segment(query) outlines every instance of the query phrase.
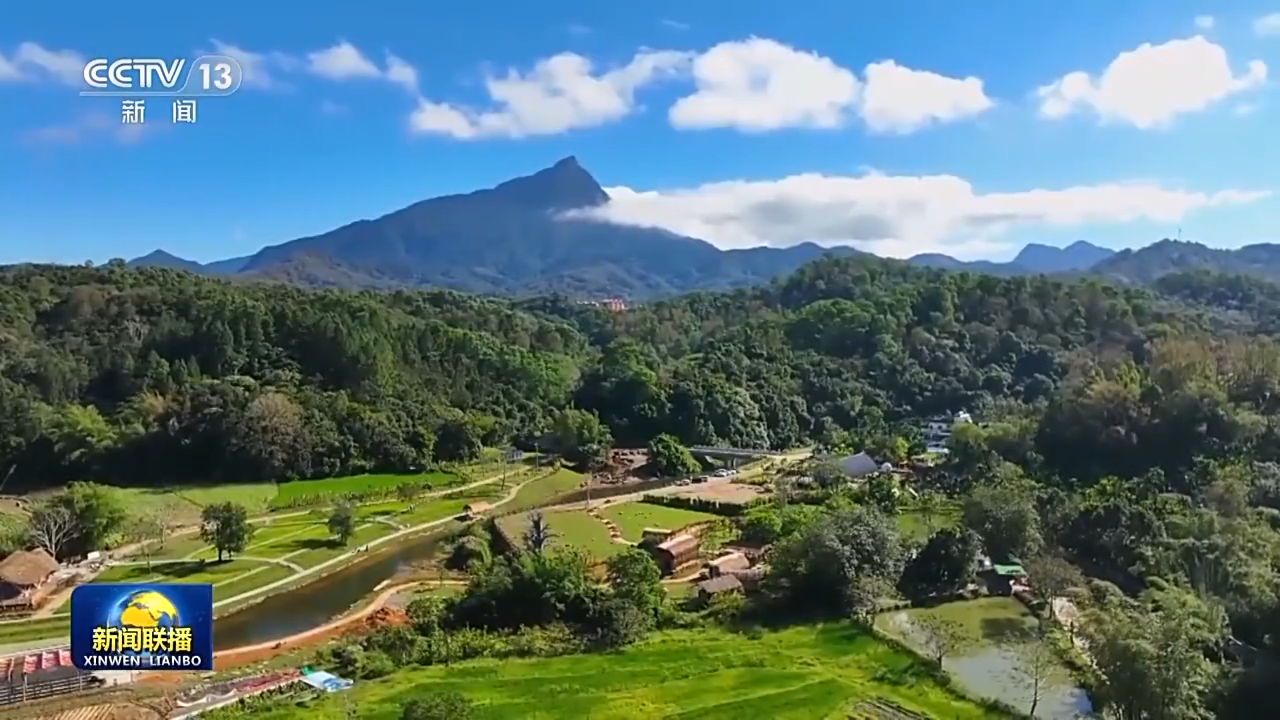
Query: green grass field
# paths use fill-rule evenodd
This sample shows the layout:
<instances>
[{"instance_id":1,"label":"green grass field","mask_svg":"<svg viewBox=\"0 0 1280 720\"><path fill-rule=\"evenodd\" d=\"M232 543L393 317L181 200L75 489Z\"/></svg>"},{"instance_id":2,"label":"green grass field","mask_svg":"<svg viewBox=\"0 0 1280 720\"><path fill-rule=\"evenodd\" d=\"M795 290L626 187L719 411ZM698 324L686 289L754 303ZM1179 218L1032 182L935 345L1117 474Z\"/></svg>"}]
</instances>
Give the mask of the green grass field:
<instances>
[{"instance_id":1,"label":"green grass field","mask_svg":"<svg viewBox=\"0 0 1280 720\"><path fill-rule=\"evenodd\" d=\"M896 519L899 531L906 540L924 543L935 532L940 529L958 527L960 520L960 506L958 502L949 501L944 504L930 517L921 512L918 507L908 504L902 508Z\"/></svg>"},{"instance_id":2,"label":"green grass field","mask_svg":"<svg viewBox=\"0 0 1280 720\"><path fill-rule=\"evenodd\" d=\"M197 521L203 506L231 501L245 506L251 515L264 513L277 493L276 485L272 483L232 483L213 486L168 487L160 488L111 488L123 504L133 512L165 514L172 521L184 524Z\"/></svg>"},{"instance_id":3,"label":"green grass field","mask_svg":"<svg viewBox=\"0 0 1280 720\"><path fill-rule=\"evenodd\" d=\"M551 474L539 477L522 486L515 499L503 506L503 511L517 511L530 509L555 497L580 488L584 479L582 474L566 469L560 469Z\"/></svg>"},{"instance_id":4,"label":"green grass field","mask_svg":"<svg viewBox=\"0 0 1280 720\"><path fill-rule=\"evenodd\" d=\"M625 539L635 542L640 541L644 528L657 528L669 530L677 530L694 523L716 520L720 517L712 514L678 508L674 508L639 502L629 502L600 508L600 514L614 522Z\"/></svg>"},{"instance_id":5,"label":"green grass field","mask_svg":"<svg viewBox=\"0 0 1280 720\"><path fill-rule=\"evenodd\" d=\"M154 563L149 571L145 565L114 566L106 569L94 579L93 583L132 583L155 582L209 583L214 585L215 599L229 597L264 585L292 574L292 570L275 564L244 560L232 560L220 564L195 561L163 562ZM70 612L70 596L55 611L55 615L64 616Z\"/></svg>"},{"instance_id":6,"label":"green grass field","mask_svg":"<svg viewBox=\"0 0 1280 720\"><path fill-rule=\"evenodd\" d=\"M0 646L13 645L31 643L47 639L66 636L69 632L69 614L63 614L41 619L0 623Z\"/></svg>"},{"instance_id":7,"label":"green grass field","mask_svg":"<svg viewBox=\"0 0 1280 720\"><path fill-rule=\"evenodd\" d=\"M166 538L163 547L158 544L151 545L151 557L153 561L185 559L204 548L206 544L197 532L191 532ZM145 560L145 557L140 553L136 553L131 559Z\"/></svg>"},{"instance_id":8,"label":"green grass field","mask_svg":"<svg viewBox=\"0 0 1280 720\"><path fill-rule=\"evenodd\" d=\"M361 720L397 720L406 701L431 691L454 690L476 702L480 718L512 718L622 720L681 717L705 720L756 718L808 720L849 717L853 704L877 699L932 718L971 719L1001 717L938 685L920 659L897 650L846 624L794 628L753 639L712 629L677 631L660 634L623 652L544 659L472 661L446 666L407 669L382 679L358 682L351 691L296 705L282 704L254 711L253 717L265 720L340 720L350 707Z\"/></svg>"},{"instance_id":9,"label":"green grass field","mask_svg":"<svg viewBox=\"0 0 1280 720\"><path fill-rule=\"evenodd\" d=\"M458 484L461 480L456 474L442 472L433 472L412 475L370 474L314 480L303 480L283 483L278 486L278 492L272 502L273 507L288 507L297 502L309 498L341 497L350 493L361 493L381 489L391 492L399 485L410 482L421 484L432 489L439 489Z\"/></svg>"},{"instance_id":10,"label":"green grass field","mask_svg":"<svg viewBox=\"0 0 1280 720\"><path fill-rule=\"evenodd\" d=\"M217 583L235 578L257 568L264 566L264 563L254 561L234 559L220 563L215 562L185 561L154 563L149 570L145 565L112 566L106 569L93 581L96 583L132 583L155 582L178 583Z\"/></svg>"},{"instance_id":11,"label":"green grass field","mask_svg":"<svg viewBox=\"0 0 1280 720\"><path fill-rule=\"evenodd\" d=\"M206 487L200 486L176 488L171 489L172 494L183 499L199 508L219 503L232 502L245 506L251 515L265 513L270 503L277 496L277 486L273 483L232 483Z\"/></svg>"},{"instance_id":12,"label":"green grass field","mask_svg":"<svg viewBox=\"0 0 1280 720\"><path fill-rule=\"evenodd\" d=\"M277 565L263 564L258 571L246 574L240 577L224 581L213 588L215 602L222 601L265 586L271 583L290 577L293 573L291 569Z\"/></svg>"},{"instance_id":13,"label":"green grass field","mask_svg":"<svg viewBox=\"0 0 1280 720\"><path fill-rule=\"evenodd\" d=\"M607 529L602 522L590 516L583 510L563 510L544 513L544 518L554 535L550 547L554 549L571 547L581 549L597 560L604 560L626 548L626 545L612 542ZM499 520L500 526L512 541L519 544L530 521L531 513L522 513L514 515L505 516Z\"/></svg>"},{"instance_id":14,"label":"green grass field","mask_svg":"<svg viewBox=\"0 0 1280 720\"><path fill-rule=\"evenodd\" d=\"M372 541L395 532L394 528L379 523L367 525L357 528L354 534L345 545L336 544L336 541L327 541L323 543L316 543L315 546L288 557L289 561L305 568L310 568L337 557Z\"/></svg>"}]
</instances>

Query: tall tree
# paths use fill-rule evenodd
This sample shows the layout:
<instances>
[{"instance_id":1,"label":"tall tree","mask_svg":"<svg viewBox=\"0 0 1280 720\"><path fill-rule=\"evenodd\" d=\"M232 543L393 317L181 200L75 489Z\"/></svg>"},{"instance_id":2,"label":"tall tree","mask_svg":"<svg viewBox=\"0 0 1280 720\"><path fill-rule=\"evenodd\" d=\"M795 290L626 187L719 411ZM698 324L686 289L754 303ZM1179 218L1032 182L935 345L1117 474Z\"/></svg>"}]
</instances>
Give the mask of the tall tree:
<instances>
[{"instance_id":1,"label":"tall tree","mask_svg":"<svg viewBox=\"0 0 1280 720\"><path fill-rule=\"evenodd\" d=\"M61 558L64 550L69 542L74 538L78 531L75 518L70 509L63 505L52 501L47 501L32 507L28 523L28 529L31 539L55 558Z\"/></svg>"},{"instance_id":2,"label":"tall tree","mask_svg":"<svg viewBox=\"0 0 1280 720\"><path fill-rule=\"evenodd\" d=\"M963 524L980 536L988 552L996 561L1028 557L1038 551L1043 542L1040 532L1038 511L1029 485L1024 478L1018 477L993 484L975 487L963 501Z\"/></svg>"},{"instance_id":3,"label":"tall tree","mask_svg":"<svg viewBox=\"0 0 1280 720\"><path fill-rule=\"evenodd\" d=\"M933 534L922 548L906 563L899 584L900 590L908 597L920 599L957 592L973 579L980 544L975 534L967 530L942 529Z\"/></svg>"},{"instance_id":4,"label":"tall tree","mask_svg":"<svg viewBox=\"0 0 1280 720\"><path fill-rule=\"evenodd\" d=\"M243 506L230 501L207 506L203 509L201 517L201 536L204 541L216 548L218 562L222 562L226 553L241 553L247 547L255 528L249 523L247 509Z\"/></svg>"},{"instance_id":5,"label":"tall tree","mask_svg":"<svg viewBox=\"0 0 1280 720\"><path fill-rule=\"evenodd\" d=\"M930 656L941 666L945 658L963 647L969 639L962 626L955 621L933 613L923 613L917 616L913 624L921 634L923 643L927 649Z\"/></svg>"},{"instance_id":6,"label":"tall tree","mask_svg":"<svg viewBox=\"0 0 1280 720\"><path fill-rule=\"evenodd\" d=\"M542 512L535 511L530 514L529 523L524 532L523 538L524 546L526 550L537 555L542 555L557 535L551 528Z\"/></svg>"},{"instance_id":7,"label":"tall tree","mask_svg":"<svg viewBox=\"0 0 1280 720\"><path fill-rule=\"evenodd\" d=\"M661 585L661 570L649 553L635 547L630 547L606 560L607 577L614 595L631 603L645 615L652 618L665 599L666 594Z\"/></svg>"},{"instance_id":8,"label":"tall tree","mask_svg":"<svg viewBox=\"0 0 1280 720\"><path fill-rule=\"evenodd\" d=\"M1056 665L1056 658L1043 632L1036 632L1030 639L1019 643L1016 647L1018 660L1013 666L1017 680L1027 693L1029 706L1027 716L1034 718L1051 680L1051 675Z\"/></svg>"},{"instance_id":9,"label":"tall tree","mask_svg":"<svg viewBox=\"0 0 1280 720\"><path fill-rule=\"evenodd\" d=\"M1221 613L1187 593L1177 590L1148 591L1142 602L1133 602L1121 597L1113 596L1084 614L1083 637L1098 669L1100 679L1095 694L1104 711L1121 720L1206 720L1213 716L1206 704L1216 673L1204 650L1220 642L1222 627Z\"/></svg>"},{"instance_id":10,"label":"tall tree","mask_svg":"<svg viewBox=\"0 0 1280 720\"><path fill-rule=\"evenodd\" d=\"M350 503L342 503L334 507L327 521L327 528L342 546L347 544L355 531L355 509Z\"/></svg>"}]
</instances>

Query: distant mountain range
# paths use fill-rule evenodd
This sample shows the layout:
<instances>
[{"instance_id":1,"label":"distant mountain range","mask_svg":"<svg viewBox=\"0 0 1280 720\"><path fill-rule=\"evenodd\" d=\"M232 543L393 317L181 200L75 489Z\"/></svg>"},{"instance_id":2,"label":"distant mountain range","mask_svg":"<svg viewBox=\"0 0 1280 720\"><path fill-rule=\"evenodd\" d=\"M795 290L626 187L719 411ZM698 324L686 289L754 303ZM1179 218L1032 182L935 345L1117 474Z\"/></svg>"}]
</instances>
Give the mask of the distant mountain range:
<instances>
[{"instance_id":1,"label":"distant mountain range","mask_svg":"<svg viewBox=\"0 0 1280 720\"><path fill-rule=\"evenodd\" d=\"M376 288L438 286L471 292L520 295L557 291L584 297L618 296L638 300L697 290L734 288L765 282L826 254L851 255L862 253L849 247L824 248L810 242L790 247L721 250L707 242L661 230L562 217L565 210L597 207L609 202L609 196L575 158L570 157L532 175L507 181L493 188L425 200L374 220L361 220L323 234L266 247L254 255L201 264L158 250L128 262L134 266L159 266L215 275L282 280L309 286ZM907 261L920 266L1004 275L1096 272L1126 282L1147 283L1169 272L1188 269L1214 269L1280 277L1280 246L1258 245L1231 251L1165 240L1140 250L1116 252L1081 240L1063 248L1029 243L1011 262L961 261L942 254L920 254Z\"/></svg>"},{"instance_id":2,"label":"distant mountain range","mask_svg":"<svg viewBox=\"0 0 1280 720\"><path fill-rule=\"evenodd\" d=\"M961 261L943 254L921 254L912 257L907 261L917 265L948 270L960 270L1000 275L1045 274L1086 271L1103 260L1115 254L1115 251L1097 246L1085 241L1078 241L1062 248L1033 243L1026 245L1012 261L1003 263L983 260L973 261Z\"/></svg>"}]
</instances>

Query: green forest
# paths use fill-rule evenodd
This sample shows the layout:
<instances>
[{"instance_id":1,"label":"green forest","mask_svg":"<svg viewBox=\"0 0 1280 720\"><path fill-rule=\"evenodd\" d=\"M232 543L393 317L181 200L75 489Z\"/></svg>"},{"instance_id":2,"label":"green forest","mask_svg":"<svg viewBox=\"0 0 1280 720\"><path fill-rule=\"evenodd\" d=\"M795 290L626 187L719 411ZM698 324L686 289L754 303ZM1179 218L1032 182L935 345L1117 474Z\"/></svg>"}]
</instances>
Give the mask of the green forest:
<instances>
[{"instance_id":1,"label":"green forest","mask_svg":"<svg viewBox=\"0 0 1280 720\"><path fill-rule=\"evenodd\" d=\"M1120 718L1280 717L1274 683L1280 644L1280 347L1273 336L1280 290L1262 281L1202 273L1165 276L1149 291L1098 282L948 273L868 257L826 258L761 288L688 295L614 314L558 296L507 301L440 291L352 292L222 280L158 268L21 266L0 271L0 471L7 493L87 480L133 485L268 481L409 470L475 458L485 445L542 449L588 465L612 445L640 447L666 433L683 443L781 449L807 445L869 451L880 460L901 460L922 450L920 418L965 409L980 422L954 434L948 459L930 475L929 485L965 503L965 526L980 528L987 549L1022 558L1057 552L1119 593L1098 599L1113 621L1097 641L1100 658L1108 638L1147 650L1143 677L1113 677L1111 686L1139 683L1163 700L1116 712ZM798 550L782 557L800 578L823 557Z\"/></svg>"}]
</instances>

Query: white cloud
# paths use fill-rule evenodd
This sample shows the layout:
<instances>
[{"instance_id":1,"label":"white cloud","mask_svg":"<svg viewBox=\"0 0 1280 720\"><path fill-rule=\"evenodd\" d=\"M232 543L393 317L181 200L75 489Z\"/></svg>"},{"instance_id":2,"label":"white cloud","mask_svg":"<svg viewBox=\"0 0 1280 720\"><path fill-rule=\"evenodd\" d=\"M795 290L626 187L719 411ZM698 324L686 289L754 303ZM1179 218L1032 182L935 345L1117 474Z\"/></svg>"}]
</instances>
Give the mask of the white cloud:
<instances>
[{"instance_id":1,"label":"white cloud","mask_svg":"<svg viewBox=\"0 0 1280 720\"><path fill-rule=\"evenodd\" d=\"M669 19L663 19L659 22L666 28L678 31L685 31L689 30L691 26L688 24L680 21Z\"/></svg>"},{"instance_id":2,"label":"white cloud","mask_svg":"<svg viewBox=\"0 0 1280 720\"><path fill-rule=\"evenodd\" d=\"M765 245L783 247L806 241L827 245L851 245L880 255L904 257L924 252L944 252L961 258L980 256L1003 247L1002 235L1017 226L1076 226L1091 223L1123 223L1141 220L1174 224L1195 210L1253 202L1268 196L1269 192L1230 190L1206 193L1163 188L1151 182L1117 183L1012 192L979 192L965 179L951 175L893 176L873 173L857 176L796 175L769 181L728 181L688 188L641 192L624 187L608 188L612 201L601 208L572 214L623 224L663 228L681 234L705 239L725 249Z\"/></svg>"},{"instance_id":3,"label":"white cloud","mask_svg":"<svg viewBox=\"0 0 1280 720\"><path fill-rule=\"evenodd\" d=\"M1280 12L1275 12L1255 19L1252 25L1255 34L1266 37L1276 36L1280 36Z\"/></svg>"},{"instance_id":4,"label":"white cloud","mask_svg":"<svg viewBox=\"0 0 1280 720\"><path fill-rule=\"evenodd\" d=\"M932 123L946 123L977 115L993 107L994 103L984 94L983 81L975 77L957 79L926 71L914 70L898 65L891 60L868 65L864 72L866 80L860 114L870 130L877 132L910 133Z\"/></svg>"},{"instance_id":5,"label":"white cloud","mask_svg":"<svg viewBox=\"0 0 1280 720\"><path fill-rule=\"evenodd\" d=\"M754 37L742 41L723 42L698 55L693 63L693 76L697 88L694 93L678 100L668 111L671 124L680 129L734 128L747 132L763 132L789 127L835 128L845 124L848 112L858 100L862 85L854 73L815 53L800 51L772 40Z\"/></svg>"},{"instance_id":6,"label":"white cloud","mask_svg":"<svg viewBox=\"0 0 1280 720\"><path fill-rule=\"evenodd\" d=\"M418 90L418 77L416 69L404 60L387 52L386 62L387 66L384 75L386 80L403 88L408 92L416 94Z\"/></svg>"},{"instance_id":7,"label":"white cloud","mask_svg":"<svg viewBox=\"0 0 1280 720\"><path fill-rule=\"evenodd\" d=\"M80 116L69 122L41 127L23 134L22 140L29 145L75 145L99 139L121 144L132 144L141 140L148 127L157 127L138 124L122 124L119 118L102 113L91 113Z\"/></svg>"},{"instance_id":8,"label":"white cloud","mask_svg":"<svg viewBox=\"0 0 1280 720\"><path fill-rule=\"evenodd\" d=\"M752 37L743 41L720 43L698 56L692 65L696 92L675 102L668 115L673 126L684 129L734 128L744 132L763 132L786 128L837 128L845 125L856 113L873 132L909 133L933 123L949 122L976 115L994 106L984 92L982 80L972 77L957 79L884 61L866 65L863 79L829 58L766 39Z\"/></svg>"},{"instance_id":9,"label":"white cloud","mask_svg":"<svg viewBox=\"0 0 1280 720\"><path fill-rule=\"evenodd\" d=\"M638 89L661 78L675 73L687 65L689 55L680 52L641 50L627 65L597 74L590 60L574 53L562 53L540 61L527 74L512 69L503 77L488 77L484 85L494 105L493 109L480 110L449 103L437 103L422 97L410 118L410 127L414 132L445 135L460 139L474 139L486 137L519 137L556 134L573 129L593 127L625 117L635 109L635 94Z\"/></svg>"},{"instance_id":10,"label":"white cloud","mask_svg":"<svg viewBox=\"0 0 1280 720\"><path fill-rule=\"evenodd\" d=\"M213 50L207 51L211 54L225 55L236 60L242 69L242 87L260 89L276 89L284 86L272 73L276 71L290 71L296 69L300 63L296 58L281 52L271 51L262 53L250 51L232 44L223 42L217 39L210 39Z\"/></svg>"},{"instance_id":11,"label":"white cloud","mask_svg":"<svg viewBox=\"0 0 1280 720\"><path fill-rule=\"evenodd\" d=\"M389 51L385 53L385 68L380 68L359 49L347 41L341 41L333 46L307 54L306 70L312 74L331 81L363 80L383 80L399 87L414 95L418 94L418 75L414 66Z\"/></svg>"},{"instance_id":12,"label":"white cloud","mask_svg":"<svg viewBox=\"0 0 1280 720\"><path fill-rule=\"evenodd\" d=\"M8 59L2 54L0 54L0 82L15 81L22 79L22 74L16 63Z\"/></svg>"},{"instance_id":13,"label":"white cloud","mask_svg":"<svg viewBox=\"0 0 1280 720\"><path fill-rule=\"evenodd\" d=\"M382 78L382 71L349 42L342 41L333 46L307 55L308 69L311 73L330 80Z\"/></svg>"},{"instance_id":14,"label":"white cloud","mask_svg":"<svg viewBox=\"0 0 1280 720\"><path fill-rule=\"evenodd\" d=\"M33 42L21 42L13 53L7 57L0 52L0 81L34 81L51 80L80 87L83 83L83 69L86 61L83 56L73 50L51 50Z\"/></svg>"},{"instance_id":15,"label":"white cloud","mask_svg":"<svg viewBox=\"0 0 1280 720\"><path fill-rule=\"evenodd\" d=\"M1084 71L1072 72L1038 90L1041 114L1048 118L1060 118L1082 110L1092 110L1105 122L1124 122L1144 130L1164 126L1179 115L1199 111L1232 95L1257 87L1267 78L1267 66L1257 59L1249 63L1247 72L1238 76L1233 75L1226 51L1220 46L1198 35L1190 38L1174 40L1158 45L1145 44L1117 56L1096 80Z\"/></svg>"},{"instance_id":16,"label":"white cloud","mask_svg":"<svg viewBox=\"0 0 1280 720\"><path fill-rule=\"evenodd\" d=\"M1199 15L1194 20L1195 25L1198 29L1205 30L1211 30L1215 25L1215 17L1208 15Z\"/></svg>"}]
</instances>

